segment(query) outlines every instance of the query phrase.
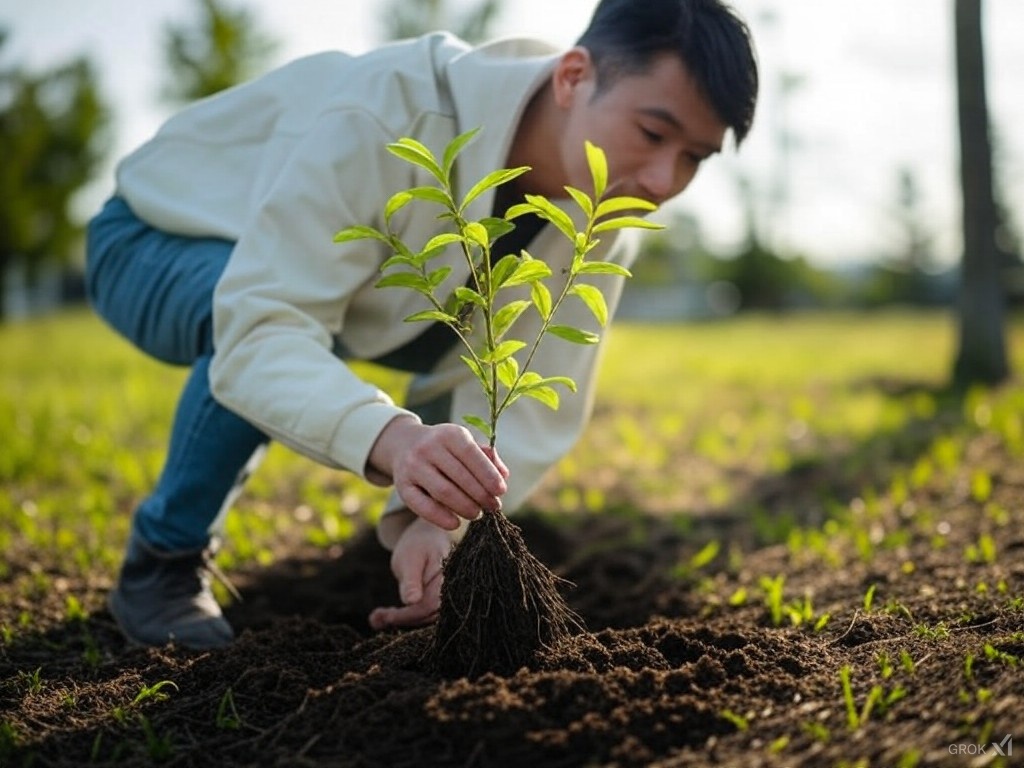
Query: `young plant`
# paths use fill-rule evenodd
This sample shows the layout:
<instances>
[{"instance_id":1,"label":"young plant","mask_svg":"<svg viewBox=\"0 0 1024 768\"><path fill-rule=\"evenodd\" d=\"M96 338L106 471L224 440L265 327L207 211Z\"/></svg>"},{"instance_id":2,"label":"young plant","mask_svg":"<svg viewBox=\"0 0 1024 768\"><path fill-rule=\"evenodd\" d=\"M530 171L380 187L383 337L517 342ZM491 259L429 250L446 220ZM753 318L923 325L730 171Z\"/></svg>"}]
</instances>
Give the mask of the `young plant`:
<instances>
[{"instance_id":1,"label":"young plant","mask_svg":"<svg viewBox=\"0 0 1024 768\"><path fill-rule=\"evenodd\" d=\"M492 171L461 196L456 193L452 173L458 155L477 133L475 129L454 138L439 161L425 145L409 137L388 145L391 154L430 173L436 184L396 192L383 207L384 231L358 224L336 233L335 242L369 239L384 243L393 253L382 265L378 288L401 288L418 292L430 307L404 318L408 322L444 323L455 335L463 350L462 360L479 383L488 412L462 415L463 422L480 431L494 448L501 414L523 397L532 398L555 410L560 404L559 388L574 392L577 383L565 375L541 376L530 367L543 339L550 335L574 344L596 344L600 337L591 331L555 322L559 308L570 296L582 301L602 328L608 320L608 307L599 287L579 280L588 275L631 275L622 265L588 259L602 233L625 228L661 228L630 212L654 211L655 205L635 197L605 197L608 179L604 151L587 141L585 151L594 187L592 196L577 188L565 187L586 218L582 229L577 229L571 216L544 196L527 194L502 215L470 220L467 208L480 196L529 172L528 166ZM512 673L542 650L568 637L580 624L558 591L560 580L529 553L518 530L497 510L485 510L445 561L441 603L430 660L436 671L449 676L473 676L487 672ZM549 223L568 239L573 254L569 268L560 276L554 292L547 285L554 275L549 265L526 252L501 254L499 238L515 228L514 220L529 213ZM439 220L450 222L451 228L420 245L406 243L392 226L394 214L414 201L440 207ZM444 287L452 266L433 266L449 247L457 248L469 269L470 281L453 289ZM534 338L514 338L515 321L530 310L539 314L540 326ZM528 287L530 298L504 301L507 289Z\"/></svg>"},{"instance_id":2,"label":"young plant","mask_svg":"<svg viewBox=\"0 0 1024 768\"><path fill-rule=\"evenodd\" d=\"M384 207L385 232L364 225L351 226L335 234L336 243L369 238L386 244L394 253L380 268L385 274L375 286L406 288L421 294L432 307L405 317L406 322L442 322L454 332L466 353L462 359L479 382L488 404L488 414L464 414L463 420L483 433L494 447L499 417L522 396L534 398L555 410L560 405L556 384L574 392L577 384L566 376L543 377L528 369L541 342L549 334L577 344L596 344L600 337L591 331L552 322L559 308L570 295L581 299L602 327L609 316L604 297L596 286L578 281L584 275L609 274L630 277L628 269L614 263L586 260L598 241L597 234L625 228L659 229L658 225L634 215L614 215L626 211L654 211L655 205L642 199L626 196L603 199L607 185L607 162L602 150L587 141L585 149L594 184L594 198L577 188L565 188L587 217L583 230L577 230L570 215L542 196L526 194L523 202L510 207L505 214L474 221L466 219L468 206L485 192L511 181L532 169L528 166L493 171L480 180L460 199L453 188L452 171L459 152L474 138L479 128L456 137L446 149L440 163L424 144L407 137L387 146L394 155L431 173L439 186L421 186L395 193ZM554 275L548 265L524 251L492 259L492 249L500 237L514 229L513 219L531 213L553 224L572 243L574 254L565 282L554 297L545 282ZM450 221L454 231L437 234L416 250L391 229L394 215L415 199L442 207L439 218ZM470 283L447 296L442 287L452 270L448 265L433 269L430 263L453 245L459 248L470 270ZM517 319L532 306L544 321L535 339L511 339L509 332ZM518 286L530 286L531 300L499 301L499 292ZM478 327L480 339L475 343L472 334Z\"/></svg>"}]
</instances>

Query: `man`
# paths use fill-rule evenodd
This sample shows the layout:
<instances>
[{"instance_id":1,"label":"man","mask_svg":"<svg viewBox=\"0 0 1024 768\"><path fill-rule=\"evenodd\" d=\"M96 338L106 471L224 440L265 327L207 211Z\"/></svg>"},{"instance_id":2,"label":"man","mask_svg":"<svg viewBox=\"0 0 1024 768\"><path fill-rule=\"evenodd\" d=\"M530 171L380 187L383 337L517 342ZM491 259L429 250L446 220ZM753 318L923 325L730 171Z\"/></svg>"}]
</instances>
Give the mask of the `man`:
<instances>
[{"instance_id":1,"label":"man","mask_svg":"<svg viewBox=\"0 0 1024 768\"><path fill-rule=\"evenodd\" d=\"M401 319L420 308L416 293L372 288L386 252L367 241L333 244L332 233L351 224L378 224L385 201L396 191L428 182L385 150L386 143L411 135L437 152L466 129L482 128L457 161L461 191L493 169L526 165L533 170L475 202L471 217L500 213L527 192L564 199L564 186L591 187L583 142L589 140L606 151L611 194L638 196L659 204L684 191L703 161L720 150L729 129L738 145L750 128L757 94L757 69L747 28L720 0L602 0L577 45L562 54L537 41L505 40L473 50L445 33L397 43L356 58L333 52L309 57L185 109L118 166L116 194L89 226L88 286L94 306L109 323L152 356L193 367L176 413L165 467L157 486L136 511L126 557L109 605L120 627L135 643L210 648L228 644L234 636L210 590L206 570L214 525L269 438L323 463L396 488L377 533L391 555L403 605L378 607L369 618L375 629L432 621L438 608L442 561L465 523L486 507L518 508L548 468L571 448L589 416L598 349L546 338L532 364L540 374L572 376L582 390L553 413L539 403L521 401L504 416L495 452L457 423L462 413L481 412L478 386L443 335ZM403 409L351 372L343 360L371 359L417 373ZM571 253L555 228L520 224L500 252L516 252L526 246L557 273ZM395 219L406 242L424 242L443 227L430 211L409 206ZM589 257L629 264L633 254L610 236ZM584 328L592 321L584 307L563 305L560 322ZM469 269L452 253L447 292L466 282ZM614 312L622 279L594 276ZM516 330L529 339L532 320L523 315Z\"/></svg>"}]
</instances>

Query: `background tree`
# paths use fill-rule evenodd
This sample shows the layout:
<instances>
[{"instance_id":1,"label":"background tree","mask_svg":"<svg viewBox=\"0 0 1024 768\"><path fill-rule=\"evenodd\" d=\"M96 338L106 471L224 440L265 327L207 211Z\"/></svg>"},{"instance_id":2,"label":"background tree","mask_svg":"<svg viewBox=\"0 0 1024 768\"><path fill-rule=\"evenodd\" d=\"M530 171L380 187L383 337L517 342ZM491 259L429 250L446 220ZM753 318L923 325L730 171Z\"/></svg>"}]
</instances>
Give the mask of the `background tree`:
<instances>
[{"instance_id":1,"label":"background tree","mask_svg":"<svg viewBox=\"0 0 1024 768\"><path fill-rule=\"evenodd\" d=\"M1004 326L1006 299L1000 280L1000 262L997 234L999 221L994 197L992 160L985 78L981 0L955 0L955 36L963 223L963 240L962 281L959 300L959 346L954 365L953 378L957 385L1001 382L1009 375Z\"/></svg>"},{"instance_id":2,"label":"background tree","mask_svg":"<svg viewBox=\"0 0 1024 768\"><path fill-rule=\"evenodd\" d=\"M404 39L439 30L449 31L469 42L480 42L486 38L501 6L501 0L482 0L475 5L460 12L455 11L446 0L389 0L379 16L383 37L390 40Z\"/></svg>"},{"instance_id":3,"label":"background tree","mask_svg":"<svg viewBox=\"0 0 1024 768\"><path fill-rule=\"evenodd\" d=\"M4 316L5 279L14 267L22 269L31 285L45 263L67 263L80 241L82 227L69 210L73 196L95 175L109 148L109 109L100 95L96 74L89 59L80 57L54 69L36 74L17 66L0 66L0 145L3 149L3 159L0 163L0 319ZM0 28L0 55L6 42L7 32Z\"/></svg>"},{"instance_id":4,"label":"background tree","mask_svg":"<svg viewBox=\"0 0 1024 768\"><path fill-rule=\"evenodd\" d=\"M169 69L167 81L163 89L163 96L171 103L187 103L213 94L254 77L266 68L279 44L259 29L257 19L247 8L230 8L220 0L198 0L200 16L194 23L167 23L164 28L165 59Z\"/></svg>"}]
</instances>

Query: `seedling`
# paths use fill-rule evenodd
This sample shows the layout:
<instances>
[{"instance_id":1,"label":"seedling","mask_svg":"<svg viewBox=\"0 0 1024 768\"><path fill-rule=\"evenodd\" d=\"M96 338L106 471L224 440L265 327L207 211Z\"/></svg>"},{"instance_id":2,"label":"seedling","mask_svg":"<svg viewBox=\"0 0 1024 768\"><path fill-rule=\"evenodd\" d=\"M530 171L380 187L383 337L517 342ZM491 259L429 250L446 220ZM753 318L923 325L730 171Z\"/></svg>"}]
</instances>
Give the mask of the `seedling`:
<instances>
[{"instance_id":1,"label":"seedling","mask_svg":"<svg viewBox=\"0 0 1024 768\"><path fill-rule=\"evenodd\" d=\"M219 703L216 715L216 726L221 729L227 729L232 730L240 728L242 724L242 720L236 708L231 687L228 687L226 690Z\"/></svg>"},{"instance_id":2,"label":"seedling","mask_svg":"<svg viewBox=\"0 0 1024 768\"><path fill-rule=\"evenodd\" d=\"M828 743L831 738L831 734L828 728L822 723L815 721L809 721L803 725L803 729L812 739L821 743Z\"/></svg>"},{"instance_id":3,"label":"seedling","mask_svg":"<svg viewBox=\"0 0 1024 768\"><path fill-rule=\"evenodd\" d=\"M968 562L973 563L979 563L992 564L996 561L997 555L997 550L995 542L992 536L986 533L980 535L977 542L968 545L965 549L965 557Z\"/></svg>"},{"instance_id":4,"label":"seedling","mask_svg":"<svg viewBox=\"0 0 1024 768\"><path fill-rule=\"evenodd\" d=\"M774 626L780 626L783 618L783 587L785 580L785 576L781 574L773 578L765 576L761 577L759 583L764 593L764 601Z\"/></svg>"},{"instance_id":5,"label":"seedling","mask_svg":"<svg viewBox=\"0 0 1024 768\"><path fill-rule=\"evenodd\" d=\"M152 700L156 702L163 701L169 698L169 694L162 690L166 687L170 687L177 691L178 687L173 681L167 680L163 680L151 686L144 685L132 701L131 706L137 706L145 701Z\"/></svg>"},{"instance_id":6,"label":"seedling","mask_svg":"<svg viewBox=\"0 0 1024 768\"><path fill-rule=\"evenodd\" d=\"M147 752L150 758L158 762L165 760L170 757L173 751L170 735L161 736L157 734L150 720L141 713L137 713L137 717L145 737Z\"/></svg>"},{"instance_id":7,"label":"seedling","mask_svg":"<svg viewBox=\"0 0 1024 768\"><path fill-rule=\"evenodd\" d=\"M743 732L749 728L749 720L745 717L731 710L727 710L720 711L720 716L724 719L728 721L736 727L738 731Z\"/></svg>"},{"instance_id":8,"label":"seedling","mask_svg":"<svg viewBox=\"0 0 1024 768\"><path fill-rule=\"evenodd\" d=\"M682 579L690 578L696 572L700 570L712 562L719 554L721 547L720 542L716 540L712 540L685 561L677 564L673 569L672 573L675 578Z\"/></svg>"},{"instance_id":9,"label":"seedling","mask_svg":"<svg viewBox=\"0 0 1024 768\"><path fill-rule=\"evenodd\" d=\"M19 680L25 683L27 693L34 695L40 693L44 686L41 676L41 667L37 667L32 673L21 671L17 672Z\"/></svg>"},{"instance_id":10,"label":"seedling","mask_svg":"<svg viewBox=\"0 0 1024 768\"><path fill-rule=\"evenodd\" d=\"M461 358L481 387L488 412L462 415L463 422L482 433L494 449L500 415L522 397L534 398L553 410L560 406L559 388L574 392L577 383L565 375L542 376L529 368L541 343L549 336L580 345L597 344L599 336L591 331L555 322L560 307L571 295L583 302L601 328L609 319L605 298L598 287L579 280L588 275L631 276L626 268L610 262L588 260L601 233L626 228L661 228L627 211L651 212L657 206L635 197L604 198L609 177L604 151L587 141L584 148L593 183L593 196L573 187L565 187L586 218L580 231L569 214L542 196L529 194L503 214L475 221L467 218L469 206L481 195L530 171L528 166L492 171L460 197L455 192L452 172L458 155L478 132L472 129L449 142L440 161L427 146L412 138L402 138L386 147L393 155L429 173L437 184L395 192L383 208L384 231L357 224L335 234L336 243L370 239L384 244L394 254L383 263L377 288L401 288L419 293L429 307L405 317L406 322L442 323L454 333L464 352ZM440 609L430 658L435 669L444 675L471 676L489 671L512 673L544 648L557 644L582 625L558 592L560 580L530 554L517 529L497 510L485 510L445 561ZM508 254L492 253L501 236L514 229L513 219L529 214L548 222L570 241L573 256L567 269L556 277L547 263L533 258L526 250ZM413 201L441 207L439 219L449 221L453 230L436 235L422 245L405 243L393 226L395 214ZM457 247L470 271L468 284L445 288L452 266L433 266L449 247ZM540 327L534 338L518 339L511 335L517 321L527 311L539 314ZM502 302L508 288L528 288L529 297Z\"/></svg>"},{"instance_id":11,"label":"seedling","mask_svg":"<svg viewBox=\"0 0 1024 768\"><path fill-rule=\"evenodd\" d=\"M909 675L913 675L916 671L916 664L909 652L905 649L902 649L900 653L900 664L904 671Z\"/></svg>"},{"instance_id":12,"label":"seedling","mask_svg":"<svg viewBox=\"0 0 1024 768\"><path fill-rule=\"evenodd\" d=\"M892 689L887 693L881 685L875 685L870 689L862 707L858 710L854 696L850 677L852 668L845 664L840 670L840 677L847 714L847 724L850 730L856 731L865 724L876 709L883 715L894 704L906 696L906 690L898 686Z\"/></svg>"},{"instance_id":13,"label":"seedling","mask_svg":"<svg viewBox=\"0 0 1024 768\"><path fill-rule=\"evenodd\" d=\"M863 605L865 613L870 613L872 609L875 593L877 588L877 584L872 584L866 591L863 600Z\"/></svg>"},{"instance_id":14,"label":"seedling","mask_svg":"<svg viewBox=\"0 0 1024 768\"><path fill-rule=\"evenodd\" d=\"M930 626L926 624L918 624L914 629L915 634L923 638L931 640L943 640L949 638L949 629L945 622L940 622L934 626Z\"/></svg>"}]
</instances>

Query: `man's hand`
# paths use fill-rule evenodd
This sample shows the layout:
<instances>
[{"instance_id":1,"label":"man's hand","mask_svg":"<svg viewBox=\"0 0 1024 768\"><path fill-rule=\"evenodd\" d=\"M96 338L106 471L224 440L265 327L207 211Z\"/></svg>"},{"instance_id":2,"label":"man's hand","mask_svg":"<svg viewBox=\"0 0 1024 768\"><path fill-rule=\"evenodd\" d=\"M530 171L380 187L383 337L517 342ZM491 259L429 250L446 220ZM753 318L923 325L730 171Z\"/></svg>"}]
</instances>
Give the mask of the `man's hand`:
<instances>
[{"instance_id":1,"label":"man's hand","mask_svg":"<svg viewBox=\"0 0 1024 768\"><path fill-rule=\"evenodd\" d=\"M457 530L461 519L474 520L482 509L500 509L500 497L507 489L508 470L494 451L477 443L468 429L454 424L425 425L410 417L398 417L386 426L374 445L369 458L373 467L391 477L398 495L414 514L446 530Z\"/></svg>"},{"instance_id":2,"label":"man's hand","mask_svg":"<svg viewBox=\"0 0 1024 768\"><path fill-rule=\"evenodd\" d=\"M417 626L435 621L439 609L443 562L454 543L450 533L421 518L416 518L402 533L392 553L391 569L398 582L400 598L403 603L402 607L377 607L369 615L370 626L376 630L394 627Z\"/></svg>"}]
</instances>

